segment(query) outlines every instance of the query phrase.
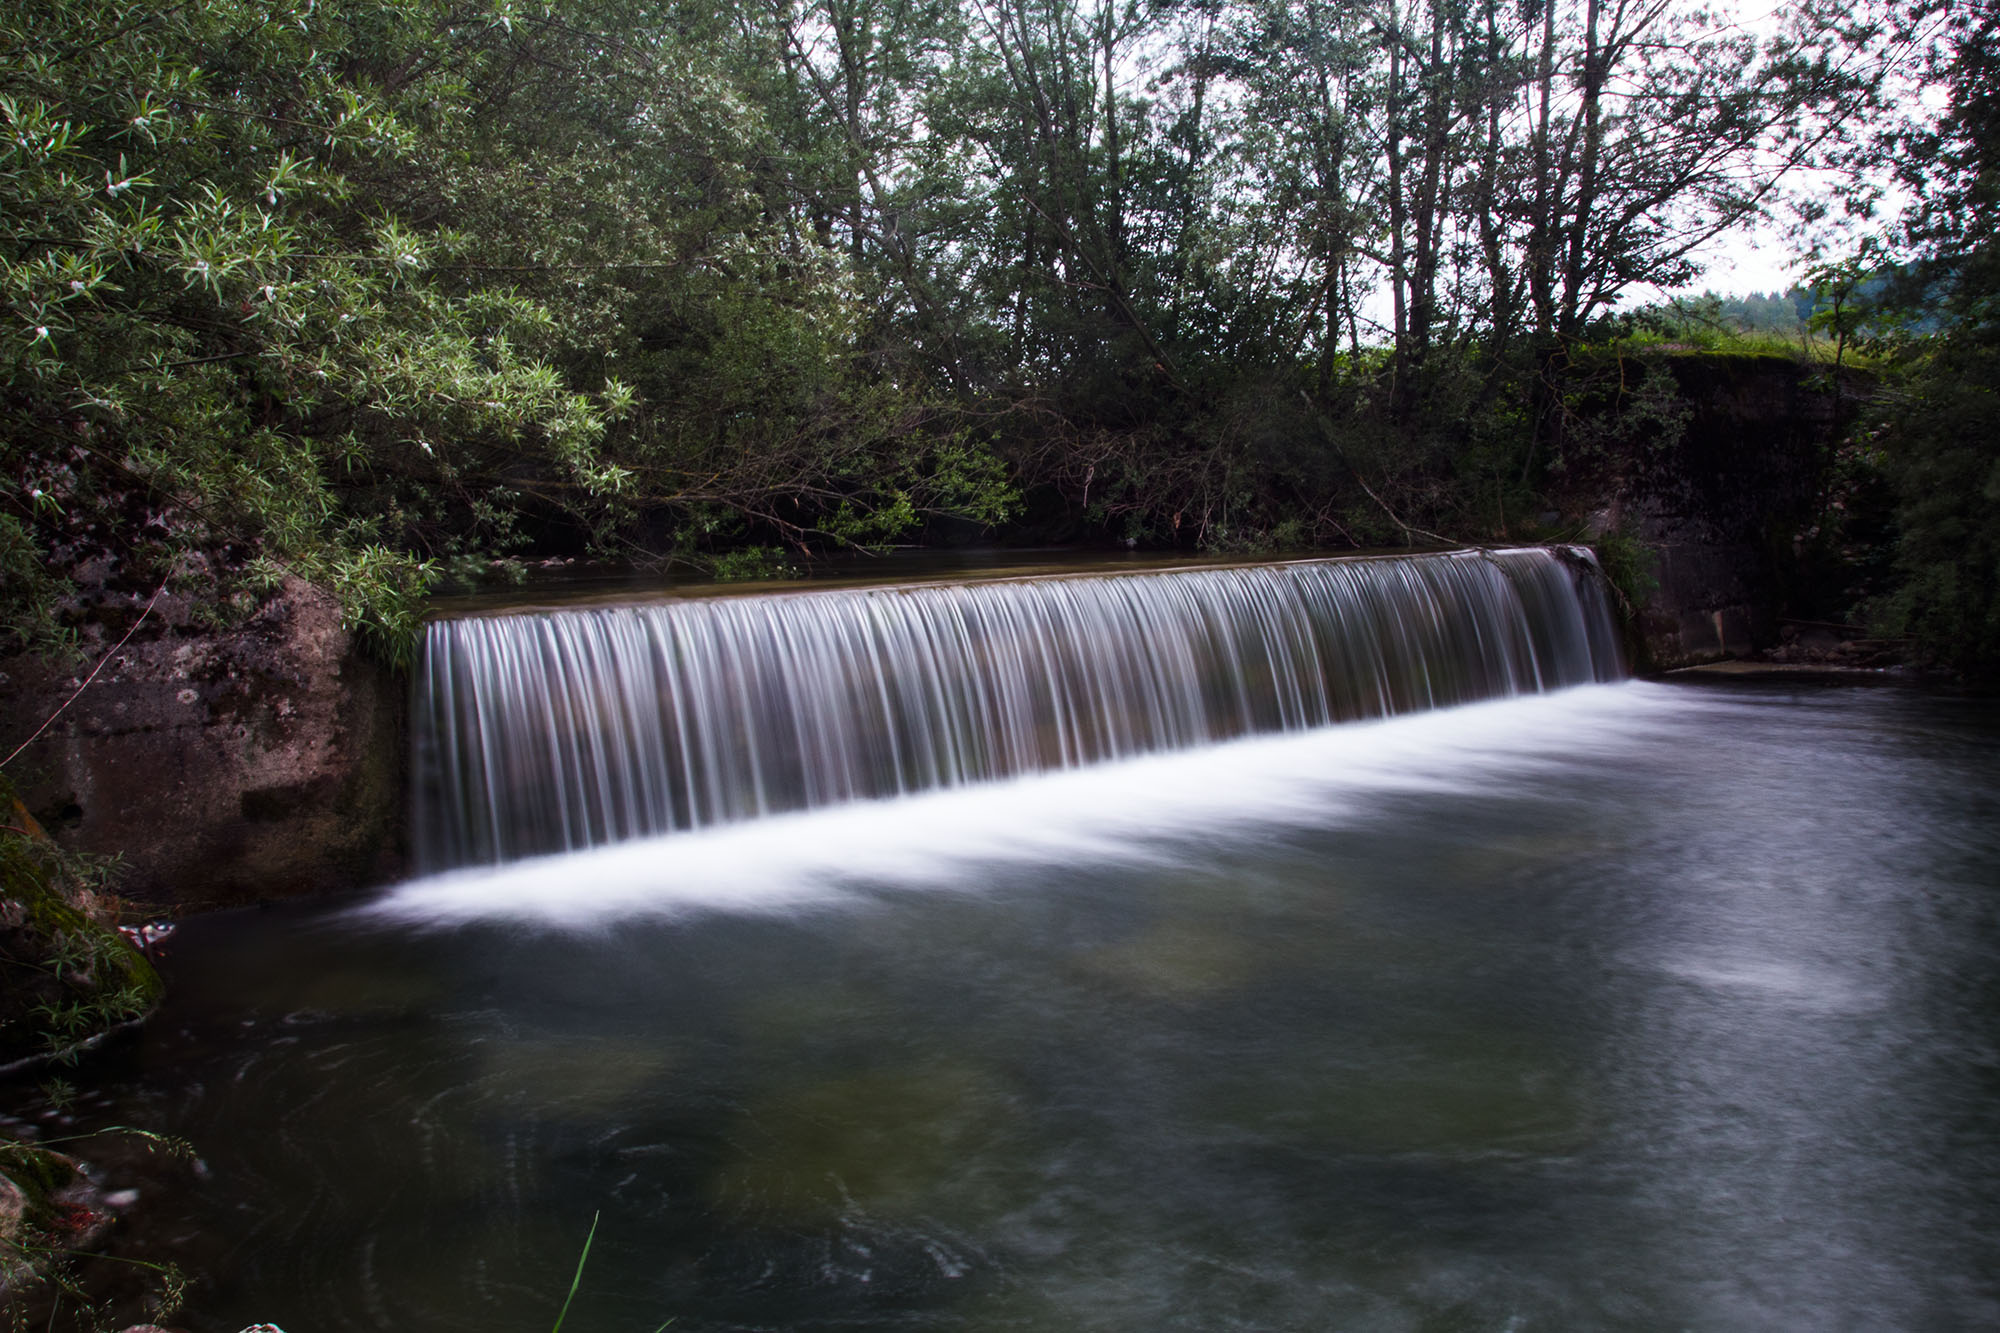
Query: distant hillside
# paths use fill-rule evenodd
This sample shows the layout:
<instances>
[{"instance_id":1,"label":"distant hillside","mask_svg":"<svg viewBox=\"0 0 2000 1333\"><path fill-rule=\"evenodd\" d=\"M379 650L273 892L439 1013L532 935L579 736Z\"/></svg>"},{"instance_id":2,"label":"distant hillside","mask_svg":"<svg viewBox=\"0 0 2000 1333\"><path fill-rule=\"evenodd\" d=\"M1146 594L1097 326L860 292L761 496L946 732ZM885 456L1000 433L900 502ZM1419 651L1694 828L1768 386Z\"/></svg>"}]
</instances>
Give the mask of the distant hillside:
<instances>
[{"instance_id":1,"label":"distant hillside","mask_svg":"<svg viewBox=\"0 0 2000 1333\"><path fill-rule=\"evenodd\" d=\"M1797 339L1813 329L1814 316L1833 311L1836 296L1827 284L1795 285L1785 290L1736 296L1707 291L1696 297L1675 298L1658 310L1678 330L1703 329L1722 333L1771 335ZM1848 308L1877 313L1863 318L1859 330L1864 335L1886 330L1891 322L1908 333L1934 333L1942 327L1936 314L1939 293L1922 291L1903 270L1886 270L1860 282L1842 297Z\"/></svg>"}]
</instances>

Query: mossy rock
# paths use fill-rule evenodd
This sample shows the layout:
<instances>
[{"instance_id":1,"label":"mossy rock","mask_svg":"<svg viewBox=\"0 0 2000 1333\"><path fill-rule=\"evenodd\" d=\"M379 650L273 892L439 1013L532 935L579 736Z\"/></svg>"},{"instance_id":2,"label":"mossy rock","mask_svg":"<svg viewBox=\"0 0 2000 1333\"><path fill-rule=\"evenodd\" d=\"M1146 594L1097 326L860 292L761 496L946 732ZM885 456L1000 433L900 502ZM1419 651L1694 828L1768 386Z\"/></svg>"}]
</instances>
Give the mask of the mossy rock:
<instances>
[{"instance_id":1,"label":"mossy rock","mask_svg":"<svg viewBox=\"0 0 2000 1333\"><path fill-rule=\"evenodd\" d=\"M45 837L0 779L0 810L12 811L6 831L0 834L0 1072L72 1057L113 1030L144 1017L158 1002L163 984L152 965L114 926L93 918L78 903L91 901L68 858Z\"/></svg>"},{"instance_id":2,"label":"mossy rock","mask_svg":"<svg viewBox=\"0 0 2000 1333\"><path fill-rule=\"evenodd\" d=\"M84 1166L68 1155L43 1146L0 1138L0 1319L11 1328L41 1327L41 1320L29 1318L37 1305L44 1307L51 1321L65 1299L86 1295L69 1268L71 1259L98 1248L117 1220L103 1193ZM96 1328L118 1326L88 1317L74 1326ZM52 1300L48 1285L52 1280L56 1290Z\"/></svg>"},{"instance_id":3,"label":"mossy rock","mask_svg":"<svg viewBox=\"0 0 2000 1333\"><path fill-rule=\"evenodd\" d=\"M59 1228L65 1194L83 1178L77 1163L62 1153L0 1138L0 1306L11 1296L29 1288L38 1278Z\"/></svg>"},{"instance_id":4,"label":"mossy rock","mask_svg":"<svg viewBox=\"0 0 2000 1333\"><path fill-rule=\"evenodd\" d=\"M53 1204L58 1193L77 1180L81 1169L73 1159L64 1154L23 1142L0 1139L0 1176L13 1184L20 1192L25 1206L31 1214L45 1210Z\"/></svg>"}]
</instances>

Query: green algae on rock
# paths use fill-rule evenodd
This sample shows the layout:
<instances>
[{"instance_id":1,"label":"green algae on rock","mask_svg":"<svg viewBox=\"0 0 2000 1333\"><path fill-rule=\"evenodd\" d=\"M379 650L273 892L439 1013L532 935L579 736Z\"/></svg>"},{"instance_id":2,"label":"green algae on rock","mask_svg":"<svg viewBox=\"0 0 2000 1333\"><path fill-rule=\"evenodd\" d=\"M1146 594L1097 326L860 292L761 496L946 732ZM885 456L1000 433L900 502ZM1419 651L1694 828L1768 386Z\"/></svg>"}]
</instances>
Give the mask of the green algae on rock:
<instances>
[{"instance_id":1,"label":"green algae on rock","mask_svg":"<svg viewBox=\"0 0 2000 1333\"><path fill-rule=\"evenodd\" d=\"M0 1073L68 1060L115 1029L142 1018L158 1001L162 984L150 962L108 920L104 903L92 886L89 866L58 848L27 813L4 780L0 778L0 810L7 811L6 827L0 831L0 984Z\"/></svg>"}]
</instances>

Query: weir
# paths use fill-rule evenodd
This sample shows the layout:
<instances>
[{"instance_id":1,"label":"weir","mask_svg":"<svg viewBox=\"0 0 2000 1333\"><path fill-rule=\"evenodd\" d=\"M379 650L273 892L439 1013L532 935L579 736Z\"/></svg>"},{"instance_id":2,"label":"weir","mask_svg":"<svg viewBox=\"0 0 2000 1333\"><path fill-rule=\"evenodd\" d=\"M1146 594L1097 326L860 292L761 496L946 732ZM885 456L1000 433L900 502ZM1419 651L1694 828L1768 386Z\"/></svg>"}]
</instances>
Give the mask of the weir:
<instances>
[{"instance_id":1,"label":"weir","mask_svg":"<svg viewBox=\"0 0 2000 1333\"><path fill-rule=\"evenodd\" d=\"M1134 573L1060 576L728 597L431 623L414 701L413 822L422 870L498 862L847 801L903 794L1218 742L1251 733L1293 730L1613 679L1624 671L1601 577L1583 551L1527 548Z\"/></svg>"}]
</instances>

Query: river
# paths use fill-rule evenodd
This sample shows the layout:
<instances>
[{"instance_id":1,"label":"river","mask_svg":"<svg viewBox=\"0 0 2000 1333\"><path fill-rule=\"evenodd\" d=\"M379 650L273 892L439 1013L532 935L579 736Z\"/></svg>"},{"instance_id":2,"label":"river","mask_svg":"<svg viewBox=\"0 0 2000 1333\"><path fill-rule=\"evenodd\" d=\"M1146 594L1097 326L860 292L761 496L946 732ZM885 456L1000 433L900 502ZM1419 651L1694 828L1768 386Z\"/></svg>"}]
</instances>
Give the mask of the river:
<instances>
[{"instance_id":1,"label":"river","mask_svg":"<svg viewBox=\"0 0 2000 1333\"><path fill-rule=\"evenodd\" d=\"M1991 703L1907 691L1716 681L1596 685L772 818L416 882L364 897L190 920L168 942L169 1002L140 1037L97 1059L79 1113L184 1135L203 1163L193 1186L140 1204L141 1226L185 1242L205 1276L181 1322L202 1333L268 1320L296 1333L550 1330L597 1219L566 1330L1269 1330L1970 1328L2000 1317L2000 711Z\"/></svg>"}]
</instances>

